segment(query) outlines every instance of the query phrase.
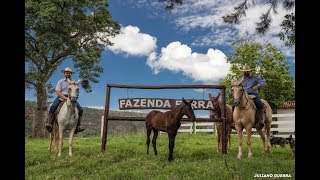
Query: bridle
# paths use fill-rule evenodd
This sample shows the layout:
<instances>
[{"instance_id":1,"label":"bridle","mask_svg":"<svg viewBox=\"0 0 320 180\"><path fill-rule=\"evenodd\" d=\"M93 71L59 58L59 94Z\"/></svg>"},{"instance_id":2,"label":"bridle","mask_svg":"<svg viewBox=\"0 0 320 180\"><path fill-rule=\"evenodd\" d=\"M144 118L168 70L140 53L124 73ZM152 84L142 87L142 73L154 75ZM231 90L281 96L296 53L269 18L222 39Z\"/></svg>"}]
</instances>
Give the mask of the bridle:
<instances>
[{"instance_id":1,"label":"bridle","mask_svg":"<svg viewBox=\"0 0 320 180\"><path fill-rule=\"evenodd\" d=\"M240 106L241 109L245 109L249 101L247 97L246 100L247 100L245 104L246 105L243 105L241 104L243 96L245 92L246 91L242 88L244 87L241 87L241 93L239 97L237 99L233 98L234 100L233 101L235 106Z\"/></svg>"}]
</instances>

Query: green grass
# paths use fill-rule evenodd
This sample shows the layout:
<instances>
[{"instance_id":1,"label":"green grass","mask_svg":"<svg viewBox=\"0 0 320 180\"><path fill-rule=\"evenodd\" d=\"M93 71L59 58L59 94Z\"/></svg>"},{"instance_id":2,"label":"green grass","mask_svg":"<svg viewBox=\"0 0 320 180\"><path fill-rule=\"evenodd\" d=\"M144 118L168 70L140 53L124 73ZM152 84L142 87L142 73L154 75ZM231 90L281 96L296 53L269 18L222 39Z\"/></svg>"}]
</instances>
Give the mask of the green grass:
<instances>
[{"instance_id":1,"label":"green grass","mask_svg":"<svg viewBox=\"0 0 320 180\"><path fill-rule=\"evenodd\" d=\"M150 145L150 154L146 155L146 134L109 135L108 137L106 154L101 153L101 137L89 138L83 138L75 137L73 143L73 157L68 157L68 138L64 142L61 157L57 157L57 152L48 152L49 139L26 139L25 150L25 173L26 179L86 179L90 180L103 179L142 179L144 180L155 179L254 179L254 174L290 174L291 178L295 179L295 163L291 158L291 151L289 147L283 148L279 147L271 148L271 154L267 155L263 153L262 143L260 138L252 137L252 150L253 154L252 158L248 159L247 154L246 135L243 139L243 159L239 161L236 158L238 149L237 146L237 138L234 134L231 139L232 141L231 152L227 154L216 153L217 140L215 135L209 134L199 134L179 133L177 136L174 151L174 160L168 163L168 139L167 134L162 134L158 136L157 144L158 156L155 156L153 152L152 143Z\"/></svg>"}]
</instances>

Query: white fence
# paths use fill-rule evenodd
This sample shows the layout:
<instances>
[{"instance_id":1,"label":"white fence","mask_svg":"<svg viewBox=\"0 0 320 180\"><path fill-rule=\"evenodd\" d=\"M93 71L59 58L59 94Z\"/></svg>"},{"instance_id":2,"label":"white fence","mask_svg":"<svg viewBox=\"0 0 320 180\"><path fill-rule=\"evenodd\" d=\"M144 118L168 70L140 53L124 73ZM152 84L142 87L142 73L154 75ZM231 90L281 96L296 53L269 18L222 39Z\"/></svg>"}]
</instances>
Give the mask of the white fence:
<instances>
[{"instance_id":1,"label":"white fence","mask_svg":"<svg viewBox=\"0 0 320 180\"><path fill-rule=\"evenodd\" d=\"M278 119L272 121L272 126L277 124L279 126L277 127L271 127L271 132L273 132L275 136L280 137L287 137L292 134L294 138L295 126L295 115L296 114L293 113L289 114L273 114L272 117ZM192 123L183 123L179 129L178 132L185 132L194 133L203 132L216 133L216 129L215 124L214 122L199 123L196 122ZM254 127L253 130L253 136L260 136L256 134L256 131ZM203 127L213 126L212 127L204 129L202 128L198 128L202 126ZM232 134L236 134L236 130L232 130ZM244 128L243 132L245 135L246 131Z\"/></svg>"},{"instance_id":2,"label":"white fence","mask_svg":"<svg viewBox=\"0 0 320 180\"><path fill-rule=\"evenodd\" d=\"M270 131L274 133L275 136L280 137L287 137L292 134L294 138L295 126L295 116L294 112L289 114L272 114L272 117L278 119L272 121L272 125L278 125L278 127L271 127ZM204 132L212 133L216 134L216 127L214 122L206 122L200 123L195 122L191 123L182 123L178 131L179 132L199 133ZM103 126L103 121L104 119L102 115L101 120L101 136L102 138ZM252 137L253 136L258 136L254 127L252 131L253 133ZM236 134L236 130L232 130L232 134ZM246 133L245 128L243 131L244 135ZM202 128L198 128L201 127L207 127L206 129Z\"/></svg>"}]
</instances>

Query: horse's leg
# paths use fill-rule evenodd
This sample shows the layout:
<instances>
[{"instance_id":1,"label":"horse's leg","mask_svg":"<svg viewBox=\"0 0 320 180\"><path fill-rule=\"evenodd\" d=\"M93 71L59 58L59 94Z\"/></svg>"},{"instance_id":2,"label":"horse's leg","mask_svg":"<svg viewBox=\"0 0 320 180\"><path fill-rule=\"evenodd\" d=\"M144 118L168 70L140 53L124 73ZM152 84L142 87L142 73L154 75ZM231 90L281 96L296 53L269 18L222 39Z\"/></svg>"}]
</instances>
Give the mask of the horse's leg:
<instances>
[{"instance_id":1,"label":"horse's leg","mask_svg":"<svg viewBox=\"0 0 320 180\"><path fill-rule=\"evenodd\" d=\"M230 126L227 133L228 137L228 143L229 141L228 146L227 153L231 152L230 151L231 145L231 133L232 129Z\"/></svg>"},{"instance_id":2,"label":"horse's leg","mask_svg":"<svg viewBox=\"0 0 320 180\"><path fill-rule=\"evenodd\" d=\"M62 128L60 129L59 127L59 148L58 157L62 156L61 155L61 151L63 143L63 132Z\"/></svg>"},{"instance_id":3,"label":"horse's leg","mask_svg":"<svg viewBox=\"0 0 320 180\"><path fill-rule=\"evenodd\" d=\"M168 160L171 161L173 160L173 151L175 142L175 138L177 133L177 129L176 131L169 133L168 132L169 140L169 155Z\"/></svg>"},{"instance_id":4,"label":"horse's leg","mask_svg":"<svg viewBox=\"0 0 320 180\"><path fill-rule=\"evenodd\" d=\"M147 142L146 140L147 148L147 154L149 154L149 150L150 140L150 136L152 129L147 129Z\"/></svg>"},{"instance_id":5,"label":"horse's leg","mask_svg":"<svg viewBox=\"0 0 320 180\"><path fill-rule=\"evenodd\" d=\"M54 138L53 133L53 131L51 131L50 133L50 137L49 141L50 139L48 150L49 151L51 152L53 139Z\"/></svg>"},{"instance_id":6,"label":"horse's leg","mask_svg":"<svg viewBox=\"0 0 320 180\"><path fill-rule=\"evenodd\" d=\"M56 126L53 131L54 133L53 132L54 139L53 137L54 147L54 151L57 152L58 150L58 129Z\"/></svg>"},{"instance_id":7,"label":"horse's leg","mask_svg":"<svg viewBox=\"0 0 320 180\"><path fill-rule=\"evenodd\" d=\"M251 158L252 154L251 149L251 141L252 129L252 125L248 124L246 127L247 137L247 142L248 154L248 158Z\"/></svg>"},{"instance_id":8,"label":"horse's leg","mask_svg":"<svg viewBox=\"0 0 320 180\"><path fill-rule=\"evenodd\" d=\"M72 128L74 129L71 129L69 136L69 156L72 156L72 147L73 137L75 130L76 127Z\"/></svg>"},{"instance_id":9,"label":"horse's leg","mask_svg":"<svg viewBox=\"0 0 320 180\"><path fill-rule=\"evenodd\" d=\"M266 141L265 134L262 130L257 130L257 131L261 138L263 143L264 150L265 154L266 152L267 154L266 143L265 139Z\"/></svg>"},{"instance_id":10,"label":"horse's leg","mask_svg":"<svg viewBox=\"0 0 320 180\"><path fill-rule=\"evenodd\" d=\"M154 135L153 136L152 142L154 150L155 155L157 155L156 142L158 134L158 130L157 130L153 128Z\"/></svg>"},{"instance_id":11,"label":"horse's leg","mask_svg":"<svg viewBox=\"0 0 320 180\"><path fill-rule=\"evenodd\" d=\"M270 133L271 127L272 117L270 118L271 117L267 118L267 120L265 124L265 128L266 140L267 140L266 145L266 153L270 153Z\"/></svg>"},{"instance_id":12,"label":"horse's leg","mask_svg":"<svg viewBox=\"0 0 320 180\"><path fill-rule=\"evenodd\" d=\"M243 128L241 124L237 124L236 122L235 127L237 132L238 140L238 153L237 158L239 161L242 157L242 134Z\"/></svg>"}]
</instances>

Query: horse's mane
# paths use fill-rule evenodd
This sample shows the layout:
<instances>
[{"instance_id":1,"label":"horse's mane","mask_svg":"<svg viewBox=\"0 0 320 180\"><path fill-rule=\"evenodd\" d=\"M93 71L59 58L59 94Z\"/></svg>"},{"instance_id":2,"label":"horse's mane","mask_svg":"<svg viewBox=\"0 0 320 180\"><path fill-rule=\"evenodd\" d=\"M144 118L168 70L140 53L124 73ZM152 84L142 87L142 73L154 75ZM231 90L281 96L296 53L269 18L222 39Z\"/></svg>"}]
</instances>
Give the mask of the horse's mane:
<instances>
[{"instance_id":1,"label":"horse's mane","mask_svg":"<svg viewBox=\"0 0 320 180\"><path fill-rule=\"evenodd\" d=\"M253 100L246 91L244 91L245 95L245 97L248 101L249 105L253 108L256 109L256 107Z\"/></svg>"},{"instance_id":2,"label":"horse's mane","mask_svg":"<svg viewBox=\"0 0 320 180\"><path fill-rule=\"evenodd\" d=\"M174 112L175 111L182 106L183 102L182 103L173 107L170 112Z\"/></svg>"}]
</instances>

